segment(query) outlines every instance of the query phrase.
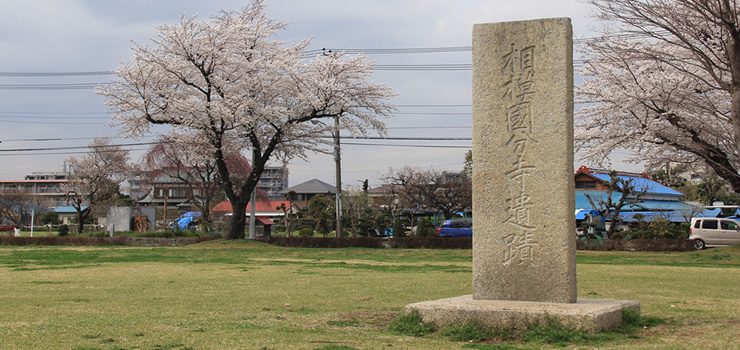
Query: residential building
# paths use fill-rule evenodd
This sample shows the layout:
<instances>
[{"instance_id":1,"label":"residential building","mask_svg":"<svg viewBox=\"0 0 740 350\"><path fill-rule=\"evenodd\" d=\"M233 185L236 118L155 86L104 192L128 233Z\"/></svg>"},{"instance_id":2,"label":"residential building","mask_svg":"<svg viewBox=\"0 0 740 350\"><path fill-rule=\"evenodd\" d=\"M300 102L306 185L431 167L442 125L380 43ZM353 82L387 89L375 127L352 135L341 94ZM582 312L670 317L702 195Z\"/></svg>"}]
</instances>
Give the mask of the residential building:
<instances>
[{"instance_id":1,"label":"residential building","mask_svg":"<svg viewBox=\"0 0 740 350\"><path fill-rule=\"evenodd\" d=\"M657 217L662 217L672 222L689 222L692 216L697 212L697 208L682 201L683 194L650 179L647 174L641 173L617 172L616 175L623 181L630 181L634 188L635 193L628 196L626 200L634 199L639 194L639 200L634 204L624 206L621 210L620 219L625 225L637 221L638 216L644 220L649 221ZM574 176L575 186L575 196L576 220L583 219L578 213L589 213L594 209L587 196L591 197L598 205L598 201L607 199L608 193L608 187L607 183L611 181L609 171L592 169L582 166ZM622 197L622 191L615 191L611 194L612 202L618 202Z\"/></svg>"},{"instance_id":2,"label":"residential building","mask_svg":"<svg viewBox=\"0 0 740 350\"><path fill-rule=\"evenodd\" d=\"M266 167L261 175L257 188L265 192L271 200L283 200L284 198L282 191L288 188L288 177L289 173L287 167L282 166L278 167L271 167Z\"/></svg>"},{"instance_id":3,"label":"residential building","mask_svg":"<svg viewBox=\"0 0 740 350\"><path fill-rule=\"evenodd\" d=\"M296 204L286 200L269 200L265 201L257 201L255 206L256 226L257 232L266 235L270 235L272 225L281 220L285 215L285 211L281 210L281 206L285 206L287 212L294 214L298 213L300 209ZM214 221L225 221L230 220L233 213L233 207L229 201L222 201L211 210L212 212ZM248 203L246 208L247 220L249 220L251 213L251 209L252 203Z\"/></svg>"},{"instance_id":4,"label":"residential building","mask_svg":"<svg viewBox=\"0 0 740 350\"><path fill-rule=\"evenodd\" d=\"M0 192L19 191L27 193L35 197L41 203L50 208L54 208L58 206L68 205L67 202L66 193L62 190L61 186L69 181L66 174L62 173L32 173L24 177L24 180L0 180Z\"/></svg>"},{"instance_id":5,"label":"residential building","mask_svg":"<svg viewBox=\"0 0 740 350\"><path fill-rule=\"evenodd\" d=\"M336 193L336 187L317 179L313 179L283 190L280 194L284 195L292 191L296 194L292 201L302 208L307 208L310 199L318 195L325 195L333 199Z\"/></svg>"}]
</instances>

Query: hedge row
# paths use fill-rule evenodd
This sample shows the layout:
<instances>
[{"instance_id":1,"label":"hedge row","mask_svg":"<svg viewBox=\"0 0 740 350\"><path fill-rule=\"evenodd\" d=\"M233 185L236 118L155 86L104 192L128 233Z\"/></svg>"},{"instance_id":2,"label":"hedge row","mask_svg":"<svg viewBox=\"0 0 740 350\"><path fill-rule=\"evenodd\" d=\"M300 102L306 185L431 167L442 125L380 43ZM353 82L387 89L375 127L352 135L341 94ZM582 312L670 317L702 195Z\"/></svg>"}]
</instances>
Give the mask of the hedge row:
<instances>
[{"instance_id":1,"label":"hedge row","mask_svg":"<svg viewBox=\"0 0 740 350\"><path fill-rule=\"evenodd\" d=\"M411 249L418 248L441 249L472 249L472 239L468 238L407 237L395 238L324 238L302 237L264 237L259 240L272 244L289 247L320 248L340 248L353 247L376 248L400 248ZM575 247L579 250L600 250L605 251L609 250L622 251L688 251L694 249L692 241L677 239L665 239L651 240L647 239L619 240L602 240L590 239L586 240L578 239Z\"/></svg>"},{"instance_id":2,"label":"hedge row","mask_svg":"<svg viewBox=\"0 0 740 350\"><path fill-rule=\"evenodd\" d=\"M414 249L418 248L439 249L472 249L472 239L468 238L405 237L395 238L373 238L369 237L357 238L269 237L261 237L260 241L280 246L291 247L318 248L341 248L352 247L375 248L391 248ZM178 246L198 243L221 238L220 236L208 236L181 238L164 238L134 237L123 235L111 237L93 237L79 236L51 237L0 237L0 245L10 245L25 246L29 245L48 246ZM616 239L612 240L576 239L576 246L578 250L623 251L686 251L693 250L693 242L688 240L674 239L662 239L654 240L640 239L626 240Z\"/></svg>"},{"instance_id":3,"label":"hedge row","mask_svg":"<svg viewBox=\"0 0 740 350\"><path fill-rule=\"evenodd\" d=\"M472 249L472 238L452 238L418 237L382 238L365 237L359 238L352 238L348 237L340 238L290 237L264 237L258 239L264 242L280 246L291 247L318 248L342 248L351 247L374 248L398 248L411 249L418 248L441 249Z\"/></svg>"},{"instance_id":4,"label":"hedge row","mask_svg":"<svg viewBox=\"0 0 740 350\"><path fill-rule=\"evenodd\" d=\"M207 236L187 238L161 238L139 237L132 237L124 235L118 235L120 236L108 237L67 236L61 237L54 236L44 237L0 237L0 245L4 245L27 246L31 245L44 246L146 246L179 246L192 244L222 238L218 236Z\"/></svg>"},{"instance_id":5,"label":"hedge row","mask_svg":"<svg viewBox=\"0 0 740 350\"><path fill-rule=\"evenodd\" d=\"M634 239L630 240L618 239L607 240L587 239L577 239L576 246L578 250L616 251L686 251L693 250L693 241L681 239Z\"/></svg>"}]
</instances>

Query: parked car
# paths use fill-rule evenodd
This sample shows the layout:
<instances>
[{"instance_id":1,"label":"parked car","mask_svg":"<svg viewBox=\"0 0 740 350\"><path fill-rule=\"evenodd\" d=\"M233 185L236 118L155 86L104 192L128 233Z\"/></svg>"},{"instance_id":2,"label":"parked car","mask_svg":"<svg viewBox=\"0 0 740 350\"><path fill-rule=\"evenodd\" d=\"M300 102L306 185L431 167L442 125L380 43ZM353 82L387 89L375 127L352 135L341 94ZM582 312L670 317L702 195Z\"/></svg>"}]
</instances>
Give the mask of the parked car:
<instances>
[{"instance_id":1,"label":"parked car","mask_svg":"<svg viewBox=\"0 0 740 350\"><path fill-rule=\"evenodd\" d=\"M692 218L689 234L689 240L694 240L694 248L701 249L708 247L714 247L731 245L740 243L740 223L732 219L714 218Z\"/></svg>"},{"instance_id":2,"label":"parked car","mask_svg":"<svg viewBox=\"0 0 740 350\"><path fill-rule=\"evenodd\" d=\"M472 227L473 223L472 219L452 219L450 220L445 220L438 226L437 231L437 237L472 237L473 233Z\"/></svg>"}]
</instances>

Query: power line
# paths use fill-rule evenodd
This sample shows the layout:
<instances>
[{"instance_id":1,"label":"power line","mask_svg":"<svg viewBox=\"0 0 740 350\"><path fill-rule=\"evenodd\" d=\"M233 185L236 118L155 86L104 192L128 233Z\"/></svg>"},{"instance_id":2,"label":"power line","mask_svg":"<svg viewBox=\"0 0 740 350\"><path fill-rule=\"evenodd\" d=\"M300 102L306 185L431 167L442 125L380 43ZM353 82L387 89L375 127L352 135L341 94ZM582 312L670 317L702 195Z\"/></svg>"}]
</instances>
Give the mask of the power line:
<instances>
[{"instance_id":1,"label":"power line","mask_svg":"<svg viewBox=\"0 0 740 350\"><path fill-rule=\"evenodd\" d=\"M417 145L395 144L389 144L367 143L343 142L342 145L350 145L373 146L378 146L397 147L401 147L424 148L460 148L467 149L472 148L472 145L469 146L465 145Z\"/></svg>"},{"instance_id":2,"label":"power line","mask_svg":"<svg viewBox=\"0 0 740 350\"><path fill-rule=\"evenodd\" d=\"M87 72L0 72L0 77L58 77L81 76L91 76L112 75L116 73L113 71L89 71Z\"/></svg>"},{"instance_id":3,"label":"power line","mask_svg":"<svg viewBox=\"0 0 740 350\"><path fill-rule=\"evenodd\" d=\"M398 104L400 105L396 105L396 107L472 107L472 104Z\"/></svg>"},{"instance_id":4,"label":"power line","mask_svg":"<svg viewBox=\"0 0 740 350\"><path fill-rule=\"evenodd\" d=\"M402 140L406 141L410 140L417 141L471 141L473 137L461 137L457 138L449 137L396 137L374 136L361 136L357 137L347 136L340 136L340 139L352 139L385 140ZM331 139L335 138L332 136L320 136L320 138Z\"/></svg>"},{"instance_id":5,"label":"power line","mask_svg":"<svg viewBox=\"0 0 740 350\"><path fill-rule=\"evenodd\" d=\"M86 152L65 152L59 153L55 152L35 153L25 153L28 152L54 151L70 150L89 149L97 148L102 151L115 147L149 146L168 142L161 142L124 143L101 146L72 146L54 147L30 148L0 149L0 156L17 155L42 155L69 154L88 153ZM362 140L362 139L373 140L410 141L470 141L473 139L468 137L462 138L436 137L361 137L339 136L343 139ZM397 147L443 148L469 148L472 146L462 145L421 145L399 144L364 143L360 142L345 142L342 144L351 145L378 146ZM34 139L34 141L54 141L62 139ZM334 138L331 136L321 136L321 138Z\"/></svg>"},{"instance_id":6,"label":"power line","mask_svg":"<svg viewBox=\"0 0 740 350\"><path fill-rule=\"evenodd\" d=\"M0 114L31 114L54 115L81 115L79 114L86 115L99 115L108 114L108 115L111 113L103 112L33 112L11 111L0 111Z\"/></svg>"},{"instance_id":7,"label":"power line","mask_svg":"<svg viewBox=\"0 0 740 350\"><path fill-rule=\"evenodd\" d=\"M70 83L48 84L0 84L0 90L71 90L90 89L94 89L100 86L111 85L115 83L103 82L101 83Z\"/></svg>"},{"instance_id":8,"label":"power line","mask_svg":"<svg viewBox=\"0 0 740 350\"><path fill-rule=\"evenodd\" d=\"M115 144L99 146L74 146L58 147L36 148L27 148L5 149L0 149L0 153L7 152L21 152L44 151L70 150L77 149L84 149L103 148L101 149L116 147L138 146L147 145L151 145L163 143L164 142L148 142L144 143Z\"/></svg>"}]
</instances>

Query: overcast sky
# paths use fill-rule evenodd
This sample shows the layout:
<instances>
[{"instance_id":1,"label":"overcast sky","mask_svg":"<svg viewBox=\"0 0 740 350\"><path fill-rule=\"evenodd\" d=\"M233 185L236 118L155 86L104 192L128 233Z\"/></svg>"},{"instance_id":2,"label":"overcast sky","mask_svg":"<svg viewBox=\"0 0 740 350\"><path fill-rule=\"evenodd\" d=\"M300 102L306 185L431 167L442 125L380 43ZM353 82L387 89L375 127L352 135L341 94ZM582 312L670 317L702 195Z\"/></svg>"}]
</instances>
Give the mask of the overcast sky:
<instances>
[{"instance_id":1,"label":"overcast sky","mask_svg":"<svg viewBox=\"0 0 740 350\"><path fill-rule=\"evenodd\" d=\"M243 7L246 1L216 0L105 0L7 0L0 2L0 126L0 179L21 179L28 173L62 171L64 160L86 149L57 149L61 147L86 146L96 136L117 137L117 130L105 126L110 119L101 97L94 94L92 86L112 79L109 75L52 76L16 75L20 73L109 72L131 57L131 40L143 45L157 35L156 26L165 23L176 23L182 15L198 15L202 20L223 10ZM269 17L291 24L278 38L291 44L307 37L312 38L311 49L381 49L470 47L472 24L554 17L571 17L575 39L591 36L598 23L588 16L592 8L578 0L329 0L267 0ZM471 70L430 71L377 69L372 79L389 85L398 95L391 101L399 106L397 114L385 120L391 137L471 137ZM361 180L370 179L371 186L379 184L378 175L393 167L411 166L456 171L461 170L465 152L470 149L471 141L357 141L343 140L343 183L347 186L359 185ZM471 51L454 52L375 54L370 56L379 65L470 65ZM290 186L315 178L334 184L333 156L324 154L310 156L310 161L294 160L289 163ZM133 146L133 158L136 162L147 146ZM131 140L116 138L113 143L149 142L153 139ZM18 149L38 149L31 151L12 151Z\"/></svg>"}]
</instances>

